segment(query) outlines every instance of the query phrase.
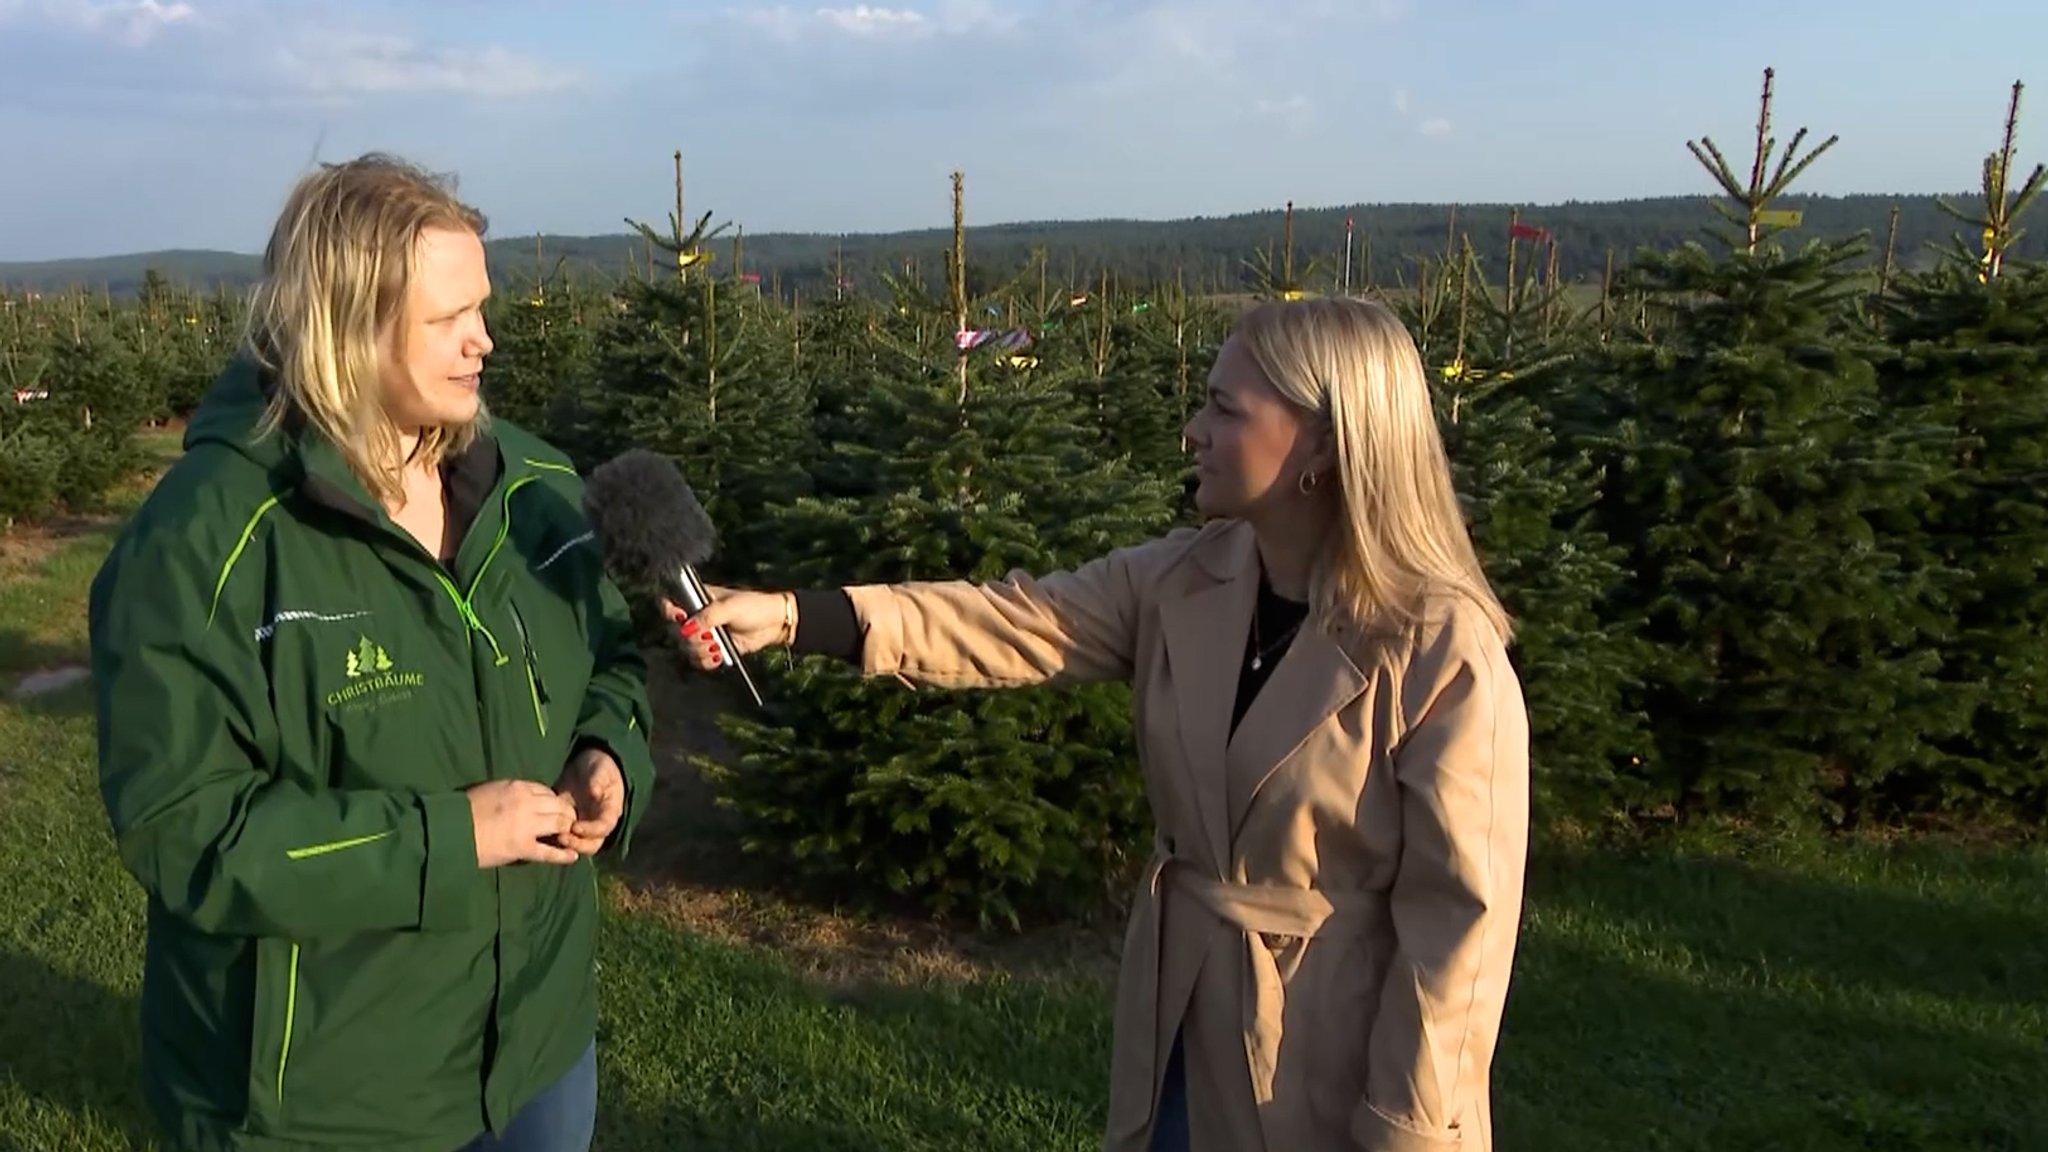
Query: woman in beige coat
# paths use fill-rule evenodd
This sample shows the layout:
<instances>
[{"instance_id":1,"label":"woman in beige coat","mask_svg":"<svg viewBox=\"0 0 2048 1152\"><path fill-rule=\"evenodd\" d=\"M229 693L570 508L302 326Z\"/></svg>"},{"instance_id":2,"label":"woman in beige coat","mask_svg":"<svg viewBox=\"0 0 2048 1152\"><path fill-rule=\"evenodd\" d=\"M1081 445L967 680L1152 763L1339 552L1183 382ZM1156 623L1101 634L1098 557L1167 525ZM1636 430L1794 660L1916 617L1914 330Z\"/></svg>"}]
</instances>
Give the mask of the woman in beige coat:
<instances>
[{"instance_id":1,"label":"woman in beige coat","mask_svg":"<svg viewBox=\"0 0 2048 1152\"><path fill-rule=\"evenodd\" d=\"M1188 425L1207 525L1113 552L1067 573L793 593L723 592L694 620L669 605L699 668L773 645L845 655L866 673L951 689L1126 679L1133 685L1139 757L1156 825L1155 851L1137 893L1117 986L1107 1152L1490 1151L1489 1081L1519 927L1528 824L1528 728L1523 696L1505 650L1510 627L1471 547L1435 422L1422 360L1399 318L1378 303L1325 299L1261 305L1245 313L1217 357L1205 406ZM718 651L710 627L725 626L738 654Z\"/></svg>"}]
</instances>

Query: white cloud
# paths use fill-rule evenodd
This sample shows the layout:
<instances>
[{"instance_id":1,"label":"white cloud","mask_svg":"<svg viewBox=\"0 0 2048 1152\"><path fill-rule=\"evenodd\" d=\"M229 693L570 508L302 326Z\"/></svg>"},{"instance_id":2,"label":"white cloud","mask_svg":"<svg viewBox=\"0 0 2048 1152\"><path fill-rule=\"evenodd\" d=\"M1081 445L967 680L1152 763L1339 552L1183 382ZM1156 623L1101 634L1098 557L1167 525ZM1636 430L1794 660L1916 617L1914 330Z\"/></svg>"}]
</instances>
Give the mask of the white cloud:
<instances>
[{"instance_id":1,"label":"white cloud","mask_svg":"<svg viewBox=\"0 0 2048 1152\"><path fill-rule=\"evenodd\" d=\"M814 34L883 42L925 39L934 36L980 35L1007 31L1017 26L1022 17L999 10L991 0L944 0L930 10L862 4L838 7L797 8L787 5L753 6L725 12L727 16L786 43L809 39Z\"/></svg>"},{"instance_id":2,"label":"white cloud","mask_svg":"<svg viewBox=\"0 0 2048 1152\"><path fill-rule=\"evenodd\" d=\"M1265 133L1281 138L1316 121L1318 109L1374 99L1376 84L1348 52L1302 54L1302 43L1370 44L1392 52L1400 35L1387 27L1405 14L1409 0L1289 0L1284 5L1225 0L892 0L855 5L843 0L739 5L693 11L678 18L689 59L663 87L646 84L647 100L738 100L758 113L923 132L940 116L999 116L1006 132L1021 139L1035 131L1070 131L1075 124L1135 115L1152 135L1203 122L1216 131Z\"/></svg>"},{"instance_id":3,"label":"white cloud","mask_svg":"<svg viewBox=\"0 0 2048 1152\"><path fill-rule=\"evenodd\" d=\"M378 99L445 95L497 99L560 92L587 82L576 72L487 41L456 46L429 38L425 28L349 0L296 0L289 4L260 0L0 0L0 74L35 72L39 78L29 91L0 92L0 101L79 111L152 108L175 114L248 113L288 115L308 108L328 110Z\"/></svg>"},{"instance_id":4,"label":"white cloud","mask_svg":"<svg viewBox=\"0 0 2048 1152\"><path fill-rule=\"evenodd\" d=\"M1416 112L1415 103L1407 88L1397 88L1392 94L1391 104L1396 115L1402 122L1412 125L1417 133L1424 136L1437 137L1449 134L1453 125L1448 119L1439 115L1421 115Z\"/></svg>"},{"instance_id":5,"label":"white cloud","mask_svg":"<svg viewBox=\"0 0 2048 1152\"><path fill-rule=\"evenodd\" d=\"M900 33L916 35L928 27L926 19L921 13L907 9L894 9L860 5L852 8L821 8L816 13L820 20L843 32L866 36Z\"/></svg>"},{"instance_id":6,"label":"white cloud","mask_svg":"<svg viewBox=\"0 0 2048 1152\"><path fill-rule=\"evenodd\" d=\"M1261 98L1254 102L1254 109L1258 114L1278 121L1290 132L1299 134L1308 130L1314 122L1316 110L1314 102L1304 95L1297 93L1282 99Z\"/></svg>"},{"instance_id":7,"label":"white cloud","mask_svg":"<svg viewBox=\"0 0 2048 1152\"><path fill-rule=\"evenodd\" d=\"M0 27L13 26L78 33L112 40L130 47L142 47L168 26L191 22L196 14L192 5L178 0L167 4L159 0L0 0Z\"/></svg>"},{"instance_id":8,"label":"white cloud","mask_svg":"<svg viewBox=\"0 0 2048 1152\"><path fill-rule=\"evenodd\" d=\"M405 36L365 33L326 33L305 36L275 50L271 73L280 86L322 99L439 92L494 97L518 96L560 91L581 82L577 74L496 46L461 50L428 48Z\"/></svg>"}]
</instances>

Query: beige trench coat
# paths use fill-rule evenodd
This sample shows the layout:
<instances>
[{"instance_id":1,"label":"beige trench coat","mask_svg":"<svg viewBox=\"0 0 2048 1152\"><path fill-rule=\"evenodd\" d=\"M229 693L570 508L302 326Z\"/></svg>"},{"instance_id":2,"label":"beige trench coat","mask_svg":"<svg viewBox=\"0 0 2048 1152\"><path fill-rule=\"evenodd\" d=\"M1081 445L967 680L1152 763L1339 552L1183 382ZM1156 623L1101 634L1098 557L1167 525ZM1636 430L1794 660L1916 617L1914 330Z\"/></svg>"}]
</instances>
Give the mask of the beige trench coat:
<instances>
[{"instance_id":1,"label":"beige trench coat","mask_svg":"<svg viewBox=\"0 0 2048 1152\"><path fill-rule=\"evenodd\" d=\"M1139 756L1157 826L1156 849L1134 903L1116 996L1106 1152L1147 1152L1166 1057L1184 1025L1193 1152L1491 1151L1489 1076L1518 934L1528 827L1528 730L1523 696L1503 646L1480 613L1461 601L1405 634L1334 634L1305 629L1276 667L1233 737L1228 730L1260 573L1251 531L1241 523L1217 522L1108 555L1075 571L978 585L961 582L848 588L865 635L863 671L923 685L963 688L1108 680L1132 682Z\"/></svg>"}]
</instances>

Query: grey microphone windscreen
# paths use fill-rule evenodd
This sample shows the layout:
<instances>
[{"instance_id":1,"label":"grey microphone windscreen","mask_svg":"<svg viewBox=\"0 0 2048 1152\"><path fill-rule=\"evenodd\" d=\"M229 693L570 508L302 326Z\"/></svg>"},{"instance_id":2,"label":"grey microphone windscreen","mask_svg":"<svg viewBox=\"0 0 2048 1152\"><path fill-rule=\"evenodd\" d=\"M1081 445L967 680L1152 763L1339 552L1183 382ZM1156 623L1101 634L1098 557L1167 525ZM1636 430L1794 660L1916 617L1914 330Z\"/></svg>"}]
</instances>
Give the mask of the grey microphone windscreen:
<instances>
[{"instance_id":1,"label":"grey microphone windscreen","mask_svg":"<svg viewBox=\"0 0 2048 1152\"><path fill-rule=\"evenodd\" d=\"M646 449L631 449L595 468L586 481L582 505L607 563L615 577L657 585L674 580L680 570L708 563L716 549L715 525L676 466L670 459Z\"/></svg>"}]
</instances>

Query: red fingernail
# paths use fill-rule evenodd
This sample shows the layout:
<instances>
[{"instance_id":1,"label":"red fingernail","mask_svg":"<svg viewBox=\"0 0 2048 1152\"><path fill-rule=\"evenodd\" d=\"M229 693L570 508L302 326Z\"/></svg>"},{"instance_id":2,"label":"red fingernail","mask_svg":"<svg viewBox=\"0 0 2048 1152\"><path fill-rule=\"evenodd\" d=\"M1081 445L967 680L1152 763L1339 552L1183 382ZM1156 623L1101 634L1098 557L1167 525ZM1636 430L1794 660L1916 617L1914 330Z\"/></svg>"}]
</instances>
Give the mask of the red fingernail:
<instances>
[{"instance_id":1,"label":"red fingernail","mask_svg":"<svg viewBox=\"0 0 2048 1152\"><path fill-rule=\"evenodd\" d=\"M697 630L698 622L694 619L689 619L683 622L681 629L684 636L694 635Z\"/></svg>"}]
</instances>

